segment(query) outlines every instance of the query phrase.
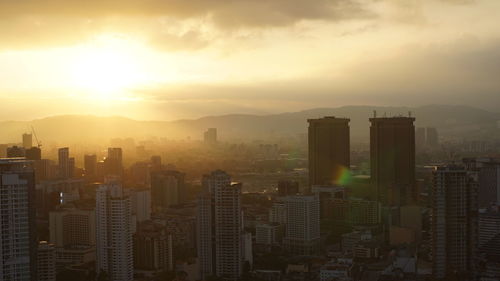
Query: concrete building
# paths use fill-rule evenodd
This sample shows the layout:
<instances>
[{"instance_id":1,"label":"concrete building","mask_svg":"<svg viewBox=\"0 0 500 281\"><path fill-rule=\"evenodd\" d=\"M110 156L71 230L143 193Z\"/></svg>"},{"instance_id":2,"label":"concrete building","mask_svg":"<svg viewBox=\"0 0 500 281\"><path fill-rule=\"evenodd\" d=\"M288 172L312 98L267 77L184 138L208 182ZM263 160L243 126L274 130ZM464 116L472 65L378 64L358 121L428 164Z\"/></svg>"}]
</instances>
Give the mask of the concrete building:
<instances>
[{"instance_id":1,"label":"concrete building","mask_svg":"<svg viewBox=\"0 0 500 281\"><path fill-rule=\"evenodd\" d=\"M483 208L487 208L493 204L500 204L500 159L485 159L483 160L479 159L476 161L482 161L481 166L479 169L479 176L478 199L478 203L479 207Z\"/></svg>"},{"instance_id":2,"label":"concrete building","mask_svg":"<svg viewBox=\"0 0 500 281\"><path fill-rule=\"evenodd\" d=\"M58 151L58 162L59 178L65 179L70 178L71 171L70 173L70 171L69 148L67 147L63 148L59 148Z\"/></svg>"},{"instance_id":3,"label":"concrete building","mask_svg":"<svg viewBox=\"0 0 500 281\"><path fill-rule=\"evenodd\" d=\"M229 175L222 171L218 170L204 176L202 181L203 189L198 201L197 221L198 249L198 256L200 263L200 268L202 279L212 275L222 277L227 280L237 280L242 274L245 257L245 248L243 228L243 219L241 208L241 183L231 183L231 179Z\"/></svg>"},{"instance_id":4,"label":"concrete building","mask_svg":"<svg viewBox=\"0 0 500 281\"><path fill-rule=\"evenodd\" d=\"M260 224L256 226L256 233L255 238L256 244L263 245L277 245L281 244L284 234L285 228L283 224L273 223L267 224Z\"/></svg>"},{"instance_id":5,"label":"concrete building","mask_svg":"<svg viewBox=\"0 0 500 281\"><path fill-rule=\"evenodd\" d=\"M353 231L353 232L342 234L342 238L341 243L342 251L346 254L352 254L356 245L357 244L361 241L368 241L372 239L372 235L370 231Z\"/></svg>"},{"instance_id":6,"label":"concrete building","mask_svg":"<svg viewBox=\"0 0 500 281\"><path fill-rule=\"evenodd\" d=\"M133 236L134 268L141 271L159 272L164 271L171 271L174 269L173 258L173 252L172 235L169 234L165 226L150 221L146 221L139 224L137 231Z\"/></svg>"},{"instance_id":7,"label":"concrete building","mask_svg":"<svg viewBox=\"0 0 500 281\"><path fill-rule=\"evenodd\" d=\"M478 216L478 246L479 248L483 247L492 239L497 235L500 234L500 205L498 206L492 207L488 209L480 209Z\"/></svg>"},{"instance_id":8,"label":"concrete building","mask_svg":"<svg viewBox=\"0 0 500 281\"><path fill-rule=\"evenodd\" d=\"M23 147L13 146L11 147L7 147L6 152L7 157L10 158L21 157L25 157L25 150Z\"/></svg>"},{"instance_id":9,"label":"concrete building","mask_svg":"<svg viewBox=\"0 0 500 281\"><path fill-rule=\"evenodd\" d=\"M379 118L375 117L369 119L371 123L370 132L370 142L371 180L376 192L378 201L382 203L382 205L399 206L408 204L411 197L411 193L416 182L415 177L415 128L413 123L416 118L408 117L385 117Z\"/></svg>"},{"instance_id":10,"label":"concrete building","mask_svg":"<svg viewBox=\"0 0 500 281\"><path fill-rule=\"evenodd\" d=\"M50 243L54 245L56 249L79 246L95 246L96 242L96 219L94 210L85 210L73 208L66 208L49 212L49 223Z\"/></svg>"},{"instance_id":11,"label":"concrete building","mask_svg":"<svg viewBox=\"0 0 500 281\"><path fill-rule=\"evenodd\" d=\"M204 141L207 145L208 144L212 145L217 143L217 128L210 128L205 131L204 134Z\"/></svg>"},{"instance_id":12,"label":"concrete building","mask_svg":"<svg viewBox=\"0 0 500 281\"><path fill-rule=\"evenodd\" d=\"M330 185L339 183L343 174L350 169L350 138L349 119L332 117L331 116L318 119L309 119L308 137L309 149L309 185Z\"/></svg>"},{"instance_id":13,"label":"concrete building","mask_svg":"<svg viewBox=\"0 0 500 281\"><path fill-rule=\"evenodd\" d=\"M22 136L22 140L23 146L25 149L28 149L32 147L32 134L24 133Z\"/></svg>"},{"instance_id":14,"label":"concrete building","mask_svg":"<svg viewBox=\"0 0 500 281\"><path fill-rule=\"evenodd\" d=\"M102 271L106 272L110 281L133 281L133 257L132 238L133 228L132 223L131 202L130 197L126 196L121 185L116 183L109 183L104 185L99 186L96 192L96 239L97 261L96 269L98 273Z\"/></svg>"},{"instance_id":15,"label":"concrete building","mask_svg":"<svg viewBox=\"0 0 500 281\"><path fill-rule=\"evenodd\" d=\"M320 268L319 281L329 281L334 280L345 281L349 281L353 280L351 277L351 272L353 265L353 259L342 258L330 261L324 265Z\"/></svg>"},{"instance_id":16,"label":"concrete building","mask_svg":"<svg viewBox=\"0 0 500 281\"><path fill-rule=\"evenodd\" d=\"M97 174L97 156L94 154L86 154L84 157L84 168L85 176L89 177L96 176Z\"/></svg>"},{"instance_id":17,"label":"concrete building","mask_svg":"<svg viewBox=\"0 0 500 281\"><path fill-rule=\"evenodd\" d=\"M151 219L151 209L152 211L151 202L151 189L130 189L130 194L132 206L132 214L136 216L137 224Z\"/></svg>"},{"instance_id":18,"label":"concrete building","mask_svg":"<svg viewBox=\"0 0 500 281\"><path fill-rule=\"evenodd\" d=\"M433 274L437 279L469 274L472 269L476 237L477 211L477 184L472 181L464 167L451 165L449 166L437 167L433 173L432 223L431 221L432 243Z\"/></svg>"},{"instance_id":19,"label":"concrete building","mask_svg":"<svg viewBox=\"0 0 500 281\"><path fill-rule=\"evenodd\" d=\"M427 128L426 129L426 146L429 148L437 148L439 144L439 141L438 132L436 128L429 127Z\"/></svg>"},{"instance_id":20,"label":"concrete building","mask_svg":"<svg viewBox=\"0 0 500 281\"><path fill-rule=\"evenodd\" d=\"M319 252L320 242L320 205L319 198L315 196L296 195L298 196L289 196L284 199L287 213L286 234L285 233L284 245L287 250L292 253L302 255L311 255Z\"/></svg>"},{"instance_id":21,"label":"concrete building","mask_svg":"<svg viewBox=\"0 0 500 281\"><path fill-rule=\"evenodd\" d=\"M0 281L30 281L37 280L37 272L36 268L37 262L37 250L38 244L36 232L35 189L35 177L32 162L22 159L10 158L2 158L0 162L0 252Z\"/></svg>"},{"instance_id":22,"label":"concrete building","mask_svg":"<svg viewBox=\"0 0 500 281\"><path fill-rule=\"evenodd\" d=\"M184 202L185 194L185 174L177 171L169 170L163 170L161 171L153 171L151 174L151 185L152 207L154 212L157 212L168 209L170 206L177 205Z\"/></svg>"},{"instance_id":23,"label":"concrete building","mask_svg":"<svg viewBox=\"0 0 500 281\"><path fill-rule=\"evenodd\" d=\"M282 202L274 202L271 207L269 211L269 221L272 223L286 224L287 221L286 208L285 204Z\"/></svg>"},{"instance_id":24,"label":"concrete building","mask_svg":"<svg viewBox=\"0 0 500 281\"><path fill-rule=\"evenodd\" d=\"M123 172L123 160L122 149L118 147L114 147L116 148L108 148L108 154L105 160L105 175L107 175L122 176Z\"/></svg>"},{"instance_id":25,"label":"concrete building","mask_svg":"<svg viewBox=\"0 0 500 281\"><path fill-rule=\"evenodd\" d=\"M278 196L282 196L295 195L299 193L299 184L297 181L285 180L280 180L278 183Z\"/></svg>"},{"instance_id":26,"label":"concrete building","mask_svg":"<svg viewBox=\"0 0 500 281\"><path fill-rule=\"evenodd\" d=\"M56 250L54 245L46 242L48 241L40 241L38 246L37 253L37 268L38 276L37 281L56 281Z\"/></svg>"}]
</instances>

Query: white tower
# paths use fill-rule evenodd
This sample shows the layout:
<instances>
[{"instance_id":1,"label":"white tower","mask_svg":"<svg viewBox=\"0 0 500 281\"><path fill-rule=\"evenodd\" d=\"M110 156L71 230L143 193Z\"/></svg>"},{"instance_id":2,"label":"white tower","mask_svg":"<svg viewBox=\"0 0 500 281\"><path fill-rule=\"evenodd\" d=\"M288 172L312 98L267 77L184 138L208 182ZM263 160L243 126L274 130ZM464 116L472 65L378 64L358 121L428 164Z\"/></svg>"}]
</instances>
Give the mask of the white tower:
<instances>
[{"instance_id":1,"label":"white tower","mask_svg":"<svg viewBox=\"0 0 500 281\"><path fill-rule=\"evenodd\" d=\"M133 258L132 237L131 202L130 197L124 195L122 186L113 182L112 184L101 185L96 192L96 239L97 261L97 273L105 272L111 281L133 281Z\"/></svg>"}]
</instances>

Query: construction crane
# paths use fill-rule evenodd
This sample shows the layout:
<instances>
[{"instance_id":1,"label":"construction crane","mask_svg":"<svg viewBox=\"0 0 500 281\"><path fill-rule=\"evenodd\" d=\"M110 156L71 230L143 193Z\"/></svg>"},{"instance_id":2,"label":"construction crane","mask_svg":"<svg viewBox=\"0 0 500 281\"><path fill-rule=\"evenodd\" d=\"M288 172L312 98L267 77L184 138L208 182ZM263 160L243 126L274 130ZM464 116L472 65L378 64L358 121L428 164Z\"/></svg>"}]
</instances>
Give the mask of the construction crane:
<instances>
[{"instance_id":1,"label":"construction crane","mask_svg":"<svg viewBox=\"0 0 500 281\"><path fill-rule=\"evenodd\" d=\"M38 139L35 131L33 127L34 126L31 126L32 132L35 137L35 139L37 143L38 148L39 148L43 145L42 144Z\"/></svg>"}]
</instances>

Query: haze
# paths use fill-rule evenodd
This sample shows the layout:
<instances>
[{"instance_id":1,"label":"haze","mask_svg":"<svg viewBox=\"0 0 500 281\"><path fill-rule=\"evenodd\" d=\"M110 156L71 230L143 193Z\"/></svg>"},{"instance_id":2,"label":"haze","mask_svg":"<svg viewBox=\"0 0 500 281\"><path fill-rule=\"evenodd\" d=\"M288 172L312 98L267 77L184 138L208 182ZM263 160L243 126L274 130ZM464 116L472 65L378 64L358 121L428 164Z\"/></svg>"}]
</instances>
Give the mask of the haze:
<instances>
[{"instance_id":1,"label":"haze","mask_svg":"<svg viewBox=\"0 0 500 281\"><path fill-rule=\"evenodd\" d=\"M63 114L119 115L142 120L167 120L233 113L263 114L347 105L366 105L419 106L429 104L464 104L498 112L500 66L500 30L498 26L500 2L496 0L322 0L310 1L288 0L257 1L253 0L166 0L14 1L0 0L0 120L25 120Z\"/></svg>"}]
</instances>

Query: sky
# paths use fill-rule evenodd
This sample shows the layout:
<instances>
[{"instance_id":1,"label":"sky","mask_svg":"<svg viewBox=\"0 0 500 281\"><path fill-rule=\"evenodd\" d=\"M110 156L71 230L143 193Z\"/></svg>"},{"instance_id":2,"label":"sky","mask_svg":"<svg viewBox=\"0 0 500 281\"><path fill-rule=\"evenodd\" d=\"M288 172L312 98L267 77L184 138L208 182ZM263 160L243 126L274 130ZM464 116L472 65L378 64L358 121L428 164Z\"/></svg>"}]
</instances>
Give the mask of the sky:
<instances>
[{"instance_id":1,"label":"sky","mask_svg":"<svg viewBox=\"0 0 500 281\"><path fill-rule=\"evenodd\" d=\"M500 0L172 0L28 0L22 1L0 0L0 120L25 120L63 114L117 115L144 120L168 120L234 113L263 114L348 105L420 106L430 104L451 104L468 105L498 112L500 100Z\"/></svg>"}]
</instances>

